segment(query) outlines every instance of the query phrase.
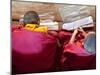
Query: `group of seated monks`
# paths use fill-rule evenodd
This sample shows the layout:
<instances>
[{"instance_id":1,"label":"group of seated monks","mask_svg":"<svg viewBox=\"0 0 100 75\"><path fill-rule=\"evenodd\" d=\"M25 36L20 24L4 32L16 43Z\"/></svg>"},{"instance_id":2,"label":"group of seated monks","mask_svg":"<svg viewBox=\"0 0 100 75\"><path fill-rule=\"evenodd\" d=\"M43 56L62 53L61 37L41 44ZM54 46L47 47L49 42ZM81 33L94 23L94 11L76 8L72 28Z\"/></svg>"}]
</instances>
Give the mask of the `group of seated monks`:
<instances>
[{"instance_id":1,"label":"group of seated monks","mask_svg":"<svg viewBox=\"0 0 100 75\"><path fill-rule=\"evenodd\" d=\"M49 72L60 71L65 71L80 70L95 69L96 67L96 35L94 31L90 31L88 32L84 31L82 27L80 27L70 32L71 31L60 30L58 31L50 30L49 31L47 26L40 26L40 19L38 15L35 11L27 11L29 12L25 13L23 20L23 25L19 26L20 25L12 25L12 73L16 74L31 73Z\"/></svg>"}]
</instances>

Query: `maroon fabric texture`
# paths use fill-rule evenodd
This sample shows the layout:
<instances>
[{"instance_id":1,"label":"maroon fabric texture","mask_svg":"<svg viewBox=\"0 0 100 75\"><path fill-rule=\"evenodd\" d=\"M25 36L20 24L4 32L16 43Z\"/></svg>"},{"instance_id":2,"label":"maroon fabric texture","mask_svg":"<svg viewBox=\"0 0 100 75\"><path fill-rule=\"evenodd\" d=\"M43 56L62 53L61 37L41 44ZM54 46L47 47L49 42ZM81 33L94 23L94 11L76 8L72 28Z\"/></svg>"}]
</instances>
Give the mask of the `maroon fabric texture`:
<instances>
[{"instance_id":1,"label":"maroon fabric texture","mask_svg":"<svg viewBox=\"0 0 100 75\"><path fill-rule=\"evenodd\" d=\"M41 33L28 30L26 30L22 28L20 29L14 30L12 33L12 63L13 71L16 73L22 73L37 72L44 72L49 71L53 68L54 68L55 59L55 55L57 42L56 38L52 37L52 36L47 34L43 34Z\"/></svg>"},{"instance_id":2,"label":"maroon fabric texture","mask_svg":"<svg viewBox=\"0 0 100 75\"><path fill-rule=\"evenodd\" d=\"M71 37L72 33L71 32L67 32L62 30L60 32L59 30L58 37L60 42L63 46L65 43L68 43Z\"/></svg>"},{"instance_id":3,"label":"maroon fabric texture","mask_svg":"<svg viewBox=\"0 0 100 75\"><path fill-rule=\"evenodd\" d=\"M66 60L64 61L62 66L63 68L63 70L82 70L91 69L95 69L96 67L96 55L95 54L91 54L87 52L86 51L84 48L79 48L74 44L67 44L65 47L63 53L64 51L64 58L62 58Z\"/></svg>"}]
</instances>

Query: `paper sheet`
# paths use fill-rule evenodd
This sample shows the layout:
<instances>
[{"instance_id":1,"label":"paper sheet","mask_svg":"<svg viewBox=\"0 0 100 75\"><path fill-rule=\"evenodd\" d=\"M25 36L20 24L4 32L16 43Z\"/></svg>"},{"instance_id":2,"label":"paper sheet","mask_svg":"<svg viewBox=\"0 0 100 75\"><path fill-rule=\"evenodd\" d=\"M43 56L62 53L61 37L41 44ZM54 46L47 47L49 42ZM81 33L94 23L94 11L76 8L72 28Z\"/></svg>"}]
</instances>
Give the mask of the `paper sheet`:
<instances>
[{"instance_id":1,"label":"paper sheet","mask_svg":"<svg viewBox=\"0 0 100 75\"><path fill-rule=\"evenodd\" d=\"M84 18L70 23L64 23L62 29L71 30L75 29L81 26L85 26L85 28L88 24L92 24L93 22L93 20L91 16Z\"/></svg>"}]
</instances>

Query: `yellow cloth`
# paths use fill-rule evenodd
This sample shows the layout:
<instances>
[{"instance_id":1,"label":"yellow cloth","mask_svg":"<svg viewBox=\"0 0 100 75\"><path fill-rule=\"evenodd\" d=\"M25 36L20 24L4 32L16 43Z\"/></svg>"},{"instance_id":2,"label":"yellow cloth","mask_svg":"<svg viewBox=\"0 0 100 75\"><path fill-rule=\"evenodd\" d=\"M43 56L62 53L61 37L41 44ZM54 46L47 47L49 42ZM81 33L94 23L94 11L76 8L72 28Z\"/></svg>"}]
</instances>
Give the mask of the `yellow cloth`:
<instances>
[{"instance_id":1,"label":"yellow cloth","mask_svg":"<svg viewBox=\"0 0 100 75\"><path fill-rule=\"evenodd\" d=\"M25 30L26 29L39 32L47 33L48 27L46 26L42 26L40 27L36 24L28 24L25 26Z\"/></svg>"}]
</instances>

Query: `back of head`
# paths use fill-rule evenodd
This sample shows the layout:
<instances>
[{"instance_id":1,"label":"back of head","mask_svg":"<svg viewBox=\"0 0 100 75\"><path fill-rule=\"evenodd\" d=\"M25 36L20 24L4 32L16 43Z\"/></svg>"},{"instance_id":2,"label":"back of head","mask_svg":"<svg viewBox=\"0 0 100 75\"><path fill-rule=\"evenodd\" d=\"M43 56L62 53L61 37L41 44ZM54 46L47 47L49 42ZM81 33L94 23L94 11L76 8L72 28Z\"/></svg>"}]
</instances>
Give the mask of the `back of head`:
<instances>
[{"instance_id":1,"label":"back of head","mask_svg":"<svg viewBox=\"0 0 100 75\"><path fill-rule=\"evenodd\" d=\"M96 52L96 36L94 32L92 32L88 33L88 34L84 41L84 47L88 52L92 53L92 54Z\"/></svg>"},{"instance_id":2,"label":"back of head","mask_svg":"<svg viewBox=\"0 0 100 75\"><path fill-rule=\"evenodd\" d=\"M25 13L24 18L24 25L29 24L38 24L39 26L40 19L38 15L35 11L29 11Z\"/></svg>"}]
</instances>

